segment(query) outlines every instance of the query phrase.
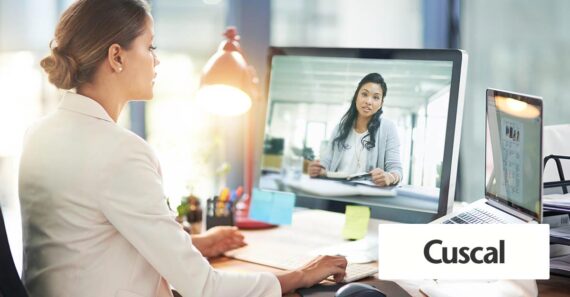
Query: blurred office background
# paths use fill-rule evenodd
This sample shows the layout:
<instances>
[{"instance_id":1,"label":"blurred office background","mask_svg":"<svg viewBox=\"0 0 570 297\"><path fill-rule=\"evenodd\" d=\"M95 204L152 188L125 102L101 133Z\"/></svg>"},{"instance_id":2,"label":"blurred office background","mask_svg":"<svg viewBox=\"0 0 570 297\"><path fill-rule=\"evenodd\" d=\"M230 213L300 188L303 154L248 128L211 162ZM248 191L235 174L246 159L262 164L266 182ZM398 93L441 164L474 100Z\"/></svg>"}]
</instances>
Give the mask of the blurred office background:
<instances>
[{"instance_id":1,"label":"blurred office background","mask_svg":"<svg viewBox=\"0 0 570 297\"><path fill-rule=\"evenodd\" d=\"M545 98L545 125L569 123L570 105L565 97L567 84L570 80L570 21L565 15L570 9L570 2L565 0L536 1L530 0L469 1L451 0L203 0L153 0L151 4L155 21L156 43L160 60L154 100L148 103L132 103L123 113L119 123L146 138L155 148L161 160L166 194L176 202L190 190L201 196L212 195L226 174L220 168L228 160L235 160L220 127L231 122L206 115L196 104L193 97L198 87L201 68L214 52L222 38L222 32L227 25L238 25L246 55L257 69L261 77L265 76L265 49L269 44L279 46L437 48L463 48L470 54L461 145L458 200L472 201L483 197L484 163L484 130L485 88L492 87L539 95ZM0 0L0 202L5 216L18 216L17 181L18 162L23 136L28 125L56 108L62 93L50 85L38 63L46 55L59 15L73 0ZM9 230L19 230L19 226L12 226L8 217ZM18 243L19 232L15 231L11 234ZM233 172L242 168L237 164Z\"/></svg>"}]
</instances>

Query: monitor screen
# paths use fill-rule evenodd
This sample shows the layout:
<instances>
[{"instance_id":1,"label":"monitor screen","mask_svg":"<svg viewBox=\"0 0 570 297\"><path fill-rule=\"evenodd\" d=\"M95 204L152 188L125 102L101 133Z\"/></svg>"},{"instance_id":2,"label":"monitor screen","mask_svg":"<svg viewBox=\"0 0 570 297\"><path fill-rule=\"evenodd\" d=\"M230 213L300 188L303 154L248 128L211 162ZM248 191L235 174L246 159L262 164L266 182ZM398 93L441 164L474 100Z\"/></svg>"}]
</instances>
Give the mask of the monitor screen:
<instances>
[{"instance_id":1,"label":"monitor screen","mask_svg":"<svg viewBox=\"0 0 570 297\"><path fill-rule=\"evenodd\" d=\"M270 77L268 81L268 103L259 188L295 192L298 199L309 201L309 207L335 208L331 201L342 202L334 210L343 211L344 204L358 204L369 205L377 216L394 220L418 222L431 220L447 213L453 198L456 170L456 163L460 124L462 105L459 101L462 64L467 60L460 50L342 49L272 48L270 58ZM364 191L350 191L355 184L360 188L367 187ZM359 176L349 183L345 179L352 176ZM315 173L316 164L323 169Z\"/></svg>"},{"instance_id":2,"label":"monitor screen","mask_svg":"<svg viewBox=\"0 0 570 297\"><path fill-rule=\"evenodd\" d=\"M487 124L486 141L486 196L491 199L527 214L540 221L541 205L542 175L542 100L536 97L497 90L488 89L487 93L486 124Z\"/></svg>"}]
</instances>

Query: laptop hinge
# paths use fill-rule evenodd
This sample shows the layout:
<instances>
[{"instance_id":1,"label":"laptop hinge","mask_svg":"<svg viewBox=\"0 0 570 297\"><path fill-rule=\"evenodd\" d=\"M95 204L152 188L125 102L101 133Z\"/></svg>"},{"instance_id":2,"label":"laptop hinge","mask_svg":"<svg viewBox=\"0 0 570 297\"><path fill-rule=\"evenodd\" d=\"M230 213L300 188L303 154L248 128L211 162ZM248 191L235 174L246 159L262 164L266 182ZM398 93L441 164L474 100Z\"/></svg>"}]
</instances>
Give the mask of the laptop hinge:
<instances>
[{"instance_id":1,"label":"laptop hinge","mask_svg":"<svg viewBox=\"0 0 570 297\"><path fill-rule=\"evenodd\" d=\"M502 204L490 199L486 199L486 203L498 209L516 217L526 222L536 221L535 220L534 218L525 214L510 208Z\"/></svg>"}]
</instances>

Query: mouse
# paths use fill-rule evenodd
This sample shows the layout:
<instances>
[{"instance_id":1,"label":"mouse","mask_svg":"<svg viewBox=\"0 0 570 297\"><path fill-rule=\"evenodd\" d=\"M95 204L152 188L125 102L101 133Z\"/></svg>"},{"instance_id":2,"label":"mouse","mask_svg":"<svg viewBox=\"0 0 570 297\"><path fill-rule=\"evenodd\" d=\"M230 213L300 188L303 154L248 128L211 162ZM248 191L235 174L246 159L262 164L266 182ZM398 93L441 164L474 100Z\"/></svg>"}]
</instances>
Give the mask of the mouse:
<instances>
[{"instance_id":1,"label":"mouse","mask_svg":"<svg viewBox=\"0 0 570 297\"><path fill-rule=\"evenodd\" d=\"M361 283L350 283L343 286L336 291L335 297L386 297L386 295L382 292L373 286L367 284Z\"/></svg>"}]
</instances>

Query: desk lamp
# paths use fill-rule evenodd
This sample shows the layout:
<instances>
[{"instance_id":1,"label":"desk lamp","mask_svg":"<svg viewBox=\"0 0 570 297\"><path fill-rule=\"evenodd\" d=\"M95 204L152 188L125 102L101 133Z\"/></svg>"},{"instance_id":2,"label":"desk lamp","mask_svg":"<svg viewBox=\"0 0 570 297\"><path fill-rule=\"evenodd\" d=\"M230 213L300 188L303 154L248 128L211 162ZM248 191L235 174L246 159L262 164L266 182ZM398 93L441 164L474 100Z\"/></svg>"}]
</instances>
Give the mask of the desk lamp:
<instances>
[{"instance_id":1,"label":"desk lamp","mask_svg":"<svg viewBox=\"0 0 570 297\"><path fill-rule=\"evenodd\" d=\"M253 98L257 96L257 90L258 80L253 67L249 65L245 59L238 41L240 38L235 27L228 27L223 35L228 39L220 43L217 51L207 62L203 69L200 85L196 98L201 105L209 112L216 115L227 116L236 116L246 113L251 107Z\"/></svg>"},{"instance_id":2,"label":"desk lamp","mask_svg":"<svg viewBox=\"0 0 570 297\"><path fill-rule=\"evenodd\" d=\"M258 98L258 90L259 80L253 67L247 63L240 46L238 33L236 27L228 27L224 34L226 40L221 42L216 53L209 59L203 69L199 90L196 95L196 99L209 113L220 116L239 116L249 111L254 100ZM244 172L245 196L251 197L253 185L253 172L254 162L253 155L254 149L253 145L255 140L253 131L255 116L251 111L246 117L245 141L246 149ZM245 199L245 210L238 213L235 218L236 226L245 229L254 229L265 228L274 226L264 223L248 219L248 212L251 199Z\"/></svg>"}]
</instances>

